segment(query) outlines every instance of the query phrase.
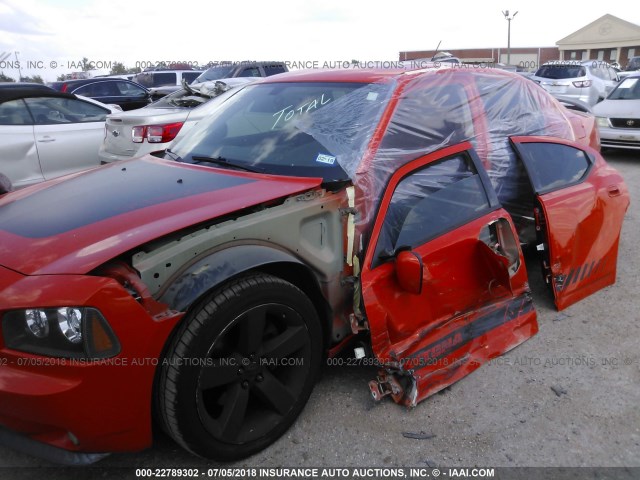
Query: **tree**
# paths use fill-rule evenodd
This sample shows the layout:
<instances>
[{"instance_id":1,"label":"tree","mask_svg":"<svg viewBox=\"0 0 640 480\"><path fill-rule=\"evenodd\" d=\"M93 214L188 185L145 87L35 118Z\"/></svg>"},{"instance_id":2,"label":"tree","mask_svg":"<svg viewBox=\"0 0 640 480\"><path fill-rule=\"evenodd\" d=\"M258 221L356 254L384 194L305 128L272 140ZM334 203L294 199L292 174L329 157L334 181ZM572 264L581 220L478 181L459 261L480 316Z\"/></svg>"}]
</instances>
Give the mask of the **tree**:
<instances>
[{"instance_id":1,"label":"tree","mask_svg":"<svg viewBox=\"0 0 640 480\"><path fill-rule=\"evenodd\" d=\"M5 82L15 82L15 80L13 78L6 75L2 72L0 72L0 81Z\"/></svg>"},{"instance_id":2,"label":"tree","mask_svg":"<svg viewBox=\"0 0 640 480\"><path fill-rule=\"evenodd\" d=\"M85 72L92 70L91 65L91 63L87 57L83 57L82 61L82 71Z\"/></svg>"},{"instance_id":3,"label":"tree","mask_svg":"<svg viewBox=\"0 0 640 480\"><path fill-rule=\"evenodd\" d=\"M141 72L141 69L139 67L127 68L124 64L120 62L115 62L112 66L110 73L110 75L117 75L136 74Z\"/></svg>"},{"instance_id":4,"label":"tree","mask_svg":"<svg viewBox=\"0 0 640 480\"><path fill-rule=\"evenodd\" d=\"M40 75L35 75L32 77L21 77L20 81L25 82L44 84L44 82Z\"/></svg>"},{"instance_id":5,"label":"tree","mask_svg":"<svg viewBox=\"0 0 640 480\"><path fill-rule=\"evenodd\" d=\"M112 68L110 72L110 75L122 75L127 73L127 70L124 64L119 62L115 62L112 66Z\"/></svg>"}]
</instances>

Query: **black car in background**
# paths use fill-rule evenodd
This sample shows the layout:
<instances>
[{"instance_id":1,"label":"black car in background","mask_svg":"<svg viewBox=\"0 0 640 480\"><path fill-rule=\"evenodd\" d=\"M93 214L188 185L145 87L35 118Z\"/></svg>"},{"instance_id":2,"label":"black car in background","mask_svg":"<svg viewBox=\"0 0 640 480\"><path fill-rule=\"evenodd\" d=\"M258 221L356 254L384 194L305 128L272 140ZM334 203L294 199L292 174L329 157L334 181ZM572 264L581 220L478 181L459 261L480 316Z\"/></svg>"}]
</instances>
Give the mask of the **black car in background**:
<instances>
[{"instance_id":1,"label":"black car in background","mask_svg":"<svg viewBox=\"0 0 640 480\"><path fill-rule=\"evenodd\" d=\"M134 82L128 80L115 78L91 78L87 79L71 80L59 82L53 82L48 85L56 90L67 93L88 97L106 104L115 104L120 106L124 110L131 110L143 107L150 103L151 97L149 90L142 86Z\"/></svg>"}]
</instances>

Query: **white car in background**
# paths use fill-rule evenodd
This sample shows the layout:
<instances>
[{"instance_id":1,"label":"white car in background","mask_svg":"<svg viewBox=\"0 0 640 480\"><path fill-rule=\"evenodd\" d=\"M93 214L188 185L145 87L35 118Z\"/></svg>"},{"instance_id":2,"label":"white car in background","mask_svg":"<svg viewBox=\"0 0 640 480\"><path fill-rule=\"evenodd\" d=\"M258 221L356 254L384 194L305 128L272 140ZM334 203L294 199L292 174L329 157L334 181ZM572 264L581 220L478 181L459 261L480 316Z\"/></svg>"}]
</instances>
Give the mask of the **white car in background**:
<instances>
[{"instance_id":1,"label":"white car in background","mask_svg":"<svg viewBox=\"0 0 640 480\"><path fill-rule=\"evenodd\" d=\"M182 136L195 124L215 111L222 102L245 85L256 81L251 78L230 78L221 80L208 82L189 87L184 81L181 90L168 95L148 106L136 110L109 115L106 122L104 141L99 151L100 160L103 164L162 151L170 147L178 135Z\"/></svg>"},{"instance_id":2,"label":"white car in background","mask_svg":"<svg viewBox=\"0 0 640 480\"><path fill-rule=\"evenodd\" d=\"M606 99L593 107L593 111L597 118L597 122L601 139L601 146L607 148L640 149L640 73L635 73L622 80Z\"/></svg>"},{"instance_id":3,"label":"white car in background","mask_svg":"<svg viewBox=\"0 0 640 480\"><path fill-rule=\"evenodd\" d=\"M617 72L606 62L594 60L586 61L554 61L543 64L530 78L554 96L558 96L579 101L593 106L607 96L617 84L619 80Z\"/></svg>"},{"instance_id":4,"label":"white car in background","mask_svg":"<svg viewBox=\"0 0 640 480\"><path fill-rule=\"evenodd\" d=\"M64 175L99 166L98 150L104 135L104 126L107 115L118 111L119 107L111 106L86 98L49 89L26 86L22 88L0 88L0 172L10 180L14 188L20 188Z\"/></svg>"}]
</instances>

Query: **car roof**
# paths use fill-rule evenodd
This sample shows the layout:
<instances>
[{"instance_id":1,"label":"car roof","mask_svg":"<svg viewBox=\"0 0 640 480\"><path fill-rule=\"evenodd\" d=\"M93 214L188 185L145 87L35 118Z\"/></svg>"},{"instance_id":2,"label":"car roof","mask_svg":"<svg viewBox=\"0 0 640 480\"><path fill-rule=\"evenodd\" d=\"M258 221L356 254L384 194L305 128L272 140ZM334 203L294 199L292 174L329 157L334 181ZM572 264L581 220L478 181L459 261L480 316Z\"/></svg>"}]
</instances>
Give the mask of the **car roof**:
<instances>
[{"instance_id":1,"label":"car roof","mask_svg":"<svg viewBox=\"0 0 640 480\"><path fill-rule=\"evenodd\" d=\"M34 89L40 91L49 91L54 90L49 87L45 85L37 83L29 82L0 82L0 89L22 89L27 88Z\"/></svg>"},{"instance_id":2,"label":"car roof","mask_svg":"<svg viewBox=\"0 0 640 480\"><path fill-rule=\"evenodd\" d=\"M115 82L113 81L136 83L126 79L122 78L104 77L94 77L86 79L79 79L69 80L57 82L53 82L52 84L63 85L68 85L70 86L87 84L91 83L110 82Z\"/></svg>"},{"instance_id":3,"label":"car roof","mask_svg":"<svg viewBox=\"0 0 640 480\"><path fill-rule=\"evenodd\" d=\"M233 67L240 66L238 67L249 66L258 66L281 65L286 65L286 62L282 61L239 61L229 62L222 61L218 62L212 62L207 68L222 67Z\"/></svg>"},{"instance_id":4,"label":"car roof","mask_svg":"<svg viewBox=\"0 0 640 480\"><path fill-rule=\"evenodd\" d=\"M12 100L24 98L41 97L53 97L73 99L77 97L71 94L59 92L52 89L26 88L10 88L5 89L0 89L0 103L6 102Z\"/></svg>"},{"instance_id":5,"label":"car roof","mask_svg":"<svg viewBox=\"0 0 640 480\"><path fill-rule=\"evenodd\" d=\"M473 75L480 72L491 75L515 78L524 81L530 81L515 73L500 69L494 68L477 69L473 68L462 68L458 65L447 63L443 63L436 67L428 67L423 69L391 68L364 69L358 68L343 69L299 70L287 72L257 80L256 83L308 82L337 82L372 83L385 83L395 80L408 81L418 76L431 75L438 75L450 72L462 75Z\"/></svg>"},{"instance_id":6,"label":"car roof","mask_svg":"<svg viewBox=\"0 0 640 480\"><path fill-rule=\"evenodd\" d=\"M289 81L304 82L372 82L384 80L389 80L412 71L400 68L394 69L361 69L333 69L320 70L316 69L291 71L262 79L259 83L276 83Z\"/></svg>"},{"instance_id":7,"label":"car roof","mask_svg":"<svg viewBox=\"0 0 640 480\"><path fill-rule=\"evenodd\" d=\"M191 69L159 69L157 70L148 70L144 71L134 74L135 77L137 75L148 74L173 73L198 73L203 71Z\"/></svg>"}]
</instances>

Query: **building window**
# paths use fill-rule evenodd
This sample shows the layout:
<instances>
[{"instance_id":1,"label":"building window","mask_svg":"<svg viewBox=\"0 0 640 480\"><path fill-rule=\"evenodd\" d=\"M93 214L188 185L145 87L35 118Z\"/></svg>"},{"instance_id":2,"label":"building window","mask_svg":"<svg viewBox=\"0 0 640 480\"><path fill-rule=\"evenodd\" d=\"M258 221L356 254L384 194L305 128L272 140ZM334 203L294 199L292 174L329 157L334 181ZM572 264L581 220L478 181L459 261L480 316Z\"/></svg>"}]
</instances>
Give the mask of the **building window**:
<instances>
[{"instance_id":1,"label":"building window","mask_svg":"<svg viewBox=\"0 0 640 480\"><path fill-rule=\"evenodd\" d=\"M582 54L581 60L589 60L587 51L583 51Z\"/></svg>"},{"instance_id":2,"label":"building window","mask_svg":"<svg viewBox=\"0 0 640 480\"><path fill-rule=\"evenodd\" d=\"M610 62L611 61L615 61L617 56L617 49L611 49L609 57Z\"/></svg>"},{"instance_id":3,"label":"building window","mask_svg":"<svg viewBox=\"0 0 640 480\"><path fill-rule=\"evenodd\" d=\"M575 60L577 56L577 52L573 51L570 54L570 58L571 60Z\"/></svg>"},{"instance_id":4,"label":"building window","mask_svg":"<svg viewBox=\"0 0 640 480\"><path fill-rule=\"evenodd\" d=\"M604 50L599 50L597 56L597 60L599 61L603 61L604 59Z\"/></svg>"},{"instance_id":5,"label":"building window","mask_svg":"<svg viewBox=\"0 0 640 480\"><path fill-rule=\"evenodd\" d=\"M628 50L628 54L627 58L630 58L635 56L635 48L629 48Z\"/></svg>"}]
</instances>

